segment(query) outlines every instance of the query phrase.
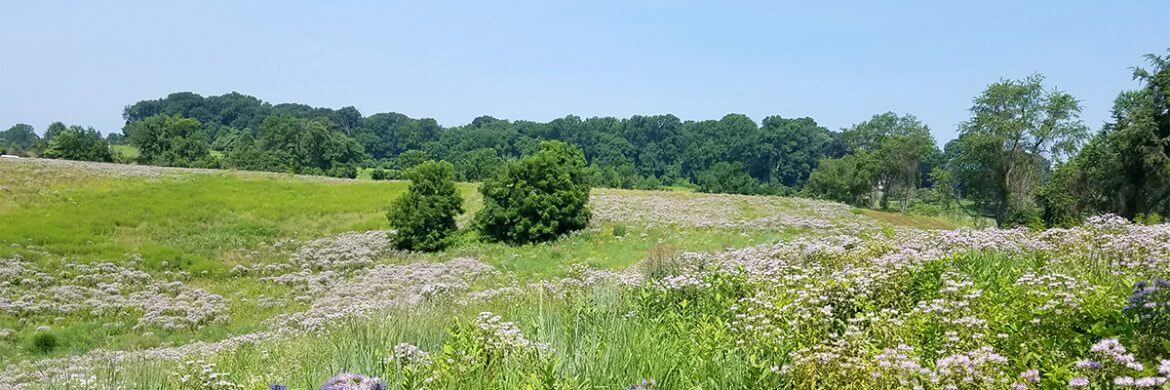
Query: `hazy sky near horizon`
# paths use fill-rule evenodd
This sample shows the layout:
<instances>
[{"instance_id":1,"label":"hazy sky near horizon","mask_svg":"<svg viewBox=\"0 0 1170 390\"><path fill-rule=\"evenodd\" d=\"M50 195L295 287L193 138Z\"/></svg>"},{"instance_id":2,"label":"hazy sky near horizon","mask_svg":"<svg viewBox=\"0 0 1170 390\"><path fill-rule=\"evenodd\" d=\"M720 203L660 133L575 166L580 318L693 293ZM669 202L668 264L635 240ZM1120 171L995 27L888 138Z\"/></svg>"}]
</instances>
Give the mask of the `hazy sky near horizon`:
<instances>
[{"instance_id":1,"label":"hazy sky near horizon","mask_svg":"<svg viewBox=\"0 0 1170 390\"><path fill-rule=\"evenodd\" d=\"M1042 73L1049 83L1082 99L1085 123L1096 129L1109 118L1110 105L1118 92L1135 87L1129 67L1144 64L1143 53L1165 54L1170 46L1169 1L914 1L860 2L524 1L520 2L444 1L34 1L0 0L0 128L27 122L41 132L53 121L92 126L105 133L121 130L121 108L140 100L161 98L174 91L191 91L207 96L236 91L273 103L295 102L336 108L353 104L365 115L393 110L414 117L433 117L446 126L465 124L478 115L545 121L571 114L584 117L671 113L683 119L716 119L728 113L745 113L758 122L766 116L811 117L833 131L885 111L914 114L930 126L940 143L955 137L957 123L967 118L971 100L990 82Z\"/></svg>"}]
</instances>

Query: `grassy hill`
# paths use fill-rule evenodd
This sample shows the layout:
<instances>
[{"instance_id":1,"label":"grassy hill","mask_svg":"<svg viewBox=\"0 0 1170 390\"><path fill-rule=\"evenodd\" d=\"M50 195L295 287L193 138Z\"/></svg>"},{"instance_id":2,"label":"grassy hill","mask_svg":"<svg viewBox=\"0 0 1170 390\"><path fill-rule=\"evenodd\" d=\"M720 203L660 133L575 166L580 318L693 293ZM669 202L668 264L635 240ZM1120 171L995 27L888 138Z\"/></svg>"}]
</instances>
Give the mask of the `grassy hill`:
<instances>
[{"instance_id":1,"label":"grassy hill","mask_svg":"<svg viewBox=\"0 0 1170 390\"><path fill-rule=\"evenodd\" d=\"M1078 228L1043 231L959 228L953 221L854 209L840 204L795 198L595 189L591 193L592 222L589 228L549 243L521 246L483 243L466 228L451 249L435 254L401 253L390 248L383 210L407 183L27 159L0 160L0 388L253 389L279 383L298 389L315 389L341 371L380 377L394 388L903 388L1066 388L1071 384L1154 383L1170 374L1170 245L1169 225L1143 226L1104 216ZM460 184L468 212L457 219L464 227L481 205L473 184Z\"/></svg>"},{"instance_id":2,"label":"grassy hill","mask_svg":"<svg viewBox=\"0 0 1170 390\"><path fill-rule=\"evenodd\" d=\"M261 280L264 276L233 273L234 268L284 265L312 240L330 240L344 233L386 230L385 206L406 188L406 182L351 180L263 173L185 169L30 159L3 159L0 168L0 259L17 259L33 271L8 268L11 274L71 277L71 264L117 267L117 272L143 272L152 280L140 286L121 286L117 294L128 296L168 280L224 298L223 319L186 327L143 326L136 320L143 308L123 307L95 316L83 308L64 314L51 308L0 313L0 328L12 332L0 346L0 357L19 361L81 354L97 349L130 350L179 345L197 341L215 341L266 329L265 320L306 309L305 302L296 302L295 288ZM491 265L513 278L526 280L565 275L578 265L617 270L639 261L653 251L695 251L742 247L776 240L805 228L798 225L808 221L766 221L755 227L745 222L798 206L785 199L597 189L594 195L595 224L592 228L553 243L518 247L481 243L470 233L462 235L459 245L445 253L426 255L379 250L363 255L370 264L401 264L469 257ZM40 299L53 306L68 300L63 290L73 286L94 287L105 282L81 283L58 277L53 282L17 284L2 291L4 298L17 302L31 287L55 290ZM472 184L459 184L469 207L459 219L463 227L479 207L479 196ZM33 337L50 334L58 345L42 352L32 346ZM85 292L83 299L102 301L110 298ZM817 216L794 210L792 214L815 222ZM267 305L255 299L262 295L266 301L289 300L278 305ZM707 208L699 214L693 207Z\"/></svg>"}]
</instances>

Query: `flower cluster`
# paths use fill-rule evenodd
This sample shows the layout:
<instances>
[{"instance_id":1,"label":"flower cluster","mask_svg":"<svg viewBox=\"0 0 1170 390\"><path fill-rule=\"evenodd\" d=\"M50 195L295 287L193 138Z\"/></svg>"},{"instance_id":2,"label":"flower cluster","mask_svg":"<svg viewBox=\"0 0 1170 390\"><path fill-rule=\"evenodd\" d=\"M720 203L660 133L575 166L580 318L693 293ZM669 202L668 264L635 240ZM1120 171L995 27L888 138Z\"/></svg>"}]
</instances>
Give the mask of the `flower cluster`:
<instances>
[{"instance_id":1,"label":"flower cluster","mask_svg":"<svg viewBox=\"0 0 1170 390\"><path fill-rule=\"evenodd\" d=\"M378 378L374 377L368 377L363 375L351 373L342 373L331 378L324 383L320 390L385 390L387 385Z\"/></svg>"},{"instance_id":2,"label":"flower cluster","mask_svg":"<svg viewBox=\"0 0 1170 390\"><path fill-rule=\"evenodd\" d=\"M484 347L491 353L503 355L515 352L552 352L551 346L545 343L533 342L527 339L513 322L503 321L501 317L490 312L482 312L477 317L474 325L478 336Z\"/></svg>"}]
</instances>

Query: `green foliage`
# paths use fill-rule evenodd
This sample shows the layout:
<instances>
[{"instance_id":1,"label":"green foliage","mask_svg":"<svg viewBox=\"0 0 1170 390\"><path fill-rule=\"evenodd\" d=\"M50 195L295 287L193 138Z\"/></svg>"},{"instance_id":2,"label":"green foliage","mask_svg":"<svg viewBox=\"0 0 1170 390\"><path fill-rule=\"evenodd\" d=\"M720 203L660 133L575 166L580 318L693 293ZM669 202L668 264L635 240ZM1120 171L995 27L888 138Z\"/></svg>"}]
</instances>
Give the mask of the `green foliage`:
<instances>
[{"instance_id":1,"label":"green foliage","mask_svg":"<svg viewBox=\"0 0 1170 390\"><path fill-rule=\"evenodd\" d=\"M140 153L138 158L141 163L152 165L188 167L207 165L206 160L210 159L207 137L203 130L202 124L197 120L178 116L156 115L130 124L126 127L125 131L132 145L138 148Z\"/></svg>"},{"instance_id":2,"label":"green foliage","mask_svg":"<svg viewBox=\"0 0 1170 390\"><path fill-rule=\"evenodd\" d=\"M483 236L490 240L516 244L549 241L562 235L587 227L591 214L588 205L590 187L582 151L574 146L556 141L547 141L540 145L540 151L517 161L508 163L499 176L485 180L480 190L483 196L484 207L476 216L476 225Z\"/></svg>"},{"instance_id":3,"label":"green foliage","mask_svg":"<svg viewBox=\"0 0 1170 390\"><path fill-rule=\"evenodd\" d=\"M847 156L837 159L823 159L817 169L813 171L803 189L803 193L807 196L837 201L848 204L862 206L869 206L868 201L874 186L875 176L872 158L870 153L863 151L856 154Z\"/></svg>"},{"instance_id":4,"label":"green foliage","mask_svg":"<svg viewBox=\"0 0 1170 390\"><path fill-rule=\"evenodd\" d=\"M468 152L459 157L455 162L455 168L457 176L461 179L467 181L480 181L496 175L503 166L505 161L497 154L496 150L489 148L479 148Z\"/></svg>"},{"instance_id":5,"label":"green foliage","mask_svg":"<svg viewBox=\"0 0 1170 390\"><path fill-rule=\"evenodd\" d=\"M957 142L958 153L952 167L955 174L964 184L965 194L1002 227L1031 223L1040 219L1032 196L1034 188L1041 184L1041 174L1049 159L1059 160L1074 151L1086 135L1087 129L1079 118L1081 107L1073 96L1058 90L1045 90L1041 75L1034 75L1022 80L1006 80L991 84L975 101L971 108L972 118L962 124Z\"/></svg>"},{"instance_id":6,"label":"green foliage","mask_svg":"<svg viewBox=\"0 0 1170 390\"><path fill-rule=\"evenodd\" d=\"M371 180L387 180L389 179L387 171L380 167L378 167L371 170Z\"/></svg>"},{"instance_id":7,"label":"green foliage","mask_svg":"<svg viewBox=\"0 0 1170 390\"><path fill-rule=\"evenodd\" d=\"M114 161L108 144L95 129L78 126L72 126L54 135L44 153L44 157L72 160L106 162Z\"/></svg>"},{"instance_id":8,"label":"green foliage","mask_svg":"<svg viewBox=\"0 0 1170 390\"><path fill-rule=\"evenodd\" d=\"M406 171L424 162L432 159L430 155L427 152L419 150L408 150L394 157L393 165L397 170Z\"/></svg>"},{"instance_id":9,"label":"green foliage","mask_svg":"<svg viewBox=\"0 0 1170 390\"><path fill-rule=\"evenodd\" d=\"M0 131L0 152L10 151L14 152L9 154L19 155L26 151L30 150L41 141L40 137L36 134L34 128L27 124L19 123L4 131Z\"/></svg>"},{"instance_id":10,"label":"green foliage","mask_svg":"<svg viewBox=\"0 0 1170 390\"><path fill-rule=\"evenodd\" d=\"M455 216L462 212L462 199L454 183L454 168L450 163L444 162L427 161L407 171L407 177L412 181L407 192L394 200L387 215L391 228L395 230L392 239L398 248L411 250L432 251L442 249L448 245L450 237L457 229Z\"/></svg>"},{"instance_id":11,"label":"green foliage","mask_svg":"<svg viewBox=\"0 0 1170 390\"><path fill-rule=\"evenodd\" d=\"M714 193L749 194L759 194L768 192L760 183L749 175L741 164L737 163L719 162L710 168L698 174L697 179L698 190L701 192Z\"/></svg>"},{"instance_id":12,"label":"green foliage","mask_svg":"<svg viewBox=\"0 0 1170 390\"><path fill-rule=\"evenodd\" d=\"M57 337L57 336L52 333L46 332L41 332L34 335L31 341L31 348L36 352L42 354L48 354L53 352L60 346L60 342Z\"/></svg>"}]
</instances>

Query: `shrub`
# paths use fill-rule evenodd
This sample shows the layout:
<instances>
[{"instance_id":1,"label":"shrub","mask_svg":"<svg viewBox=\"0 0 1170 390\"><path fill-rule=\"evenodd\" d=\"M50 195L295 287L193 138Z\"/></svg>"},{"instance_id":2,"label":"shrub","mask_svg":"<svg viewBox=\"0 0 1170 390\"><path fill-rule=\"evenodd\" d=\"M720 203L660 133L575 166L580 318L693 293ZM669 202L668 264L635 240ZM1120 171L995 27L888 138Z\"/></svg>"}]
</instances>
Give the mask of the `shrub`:
<instances>
[{"instance_id":1,"label":"shrub","mask_svg":"<svg viewBox=\"0 0 1170 390\"><path fill-rule=\"evenodd\" d=\"M432 251L442 249L448 245L450 235L458 229L454 217L462 212L462 199L454 183L454 168L450 163L444 162L427 161L408 171L406 176L412 181L406 193L394 200L387 215L391 227L397 231L392 238L398 248L411 250Z\"/></svg>"},{"instance_id":2,"label":"shrub","mask_svg":"<svg viewBox=\"0 0 1170 390\"><path fill-rule=\"evenodd\" d=\"M56 336L51 333L46 333L39 333L33 336L32 341L32 347L34 351L43 354L47 354L53 352L60 344Z\"/></svg>"},{"instance_id":3,"label":"shrub","mask_svg":"<svg viewBox=\"0 0 1170 390\"><path fill-rule=\"evenodd\" d=\"M52 158L85 161L112 162L113 158L109 150L109 145L96 130L89 128L83 128L79 126L71 126L58 134L49 141L48 147L44 153L45 157Z\"/></svg>"},{"instance_id":4,"label":"shrub","mask_svg":"<svg viewBox=\"0 0 1170 390\"><path fill-rule=\"evenodd\" d=\"M387 172L383 169L379 167L372 170L371 173L371 180L387 180Z\"/></svg>"},{"instance_id":5,"label":"shrub","mask_svg":"<svg viewBox=\"0 0 1170 390\"><path fill-rule=\"evenodd\" d=\"M486 239L496 241L518 244L552 240L561 235L587 227L591 215L588 205L590 186L583 153L577 147L558 141L545 141L538 152L520 160L508 163L499 176L485 181L479 190L483 195L484 208L476 215L476 226Z\"/></svg>"},{"instance_id":6,"label":"shrub","mask_svg":"<svg viewBox=\"0 0 1170 390\"><path fill-rule=\"evenodd\" d=\"M699 192L716 193L747 194L764 194L767 190L762 189L759 181L748 174L741 163L719 162L710 168L699 173L696 179Z\"/></svg>"}]
</instances>

